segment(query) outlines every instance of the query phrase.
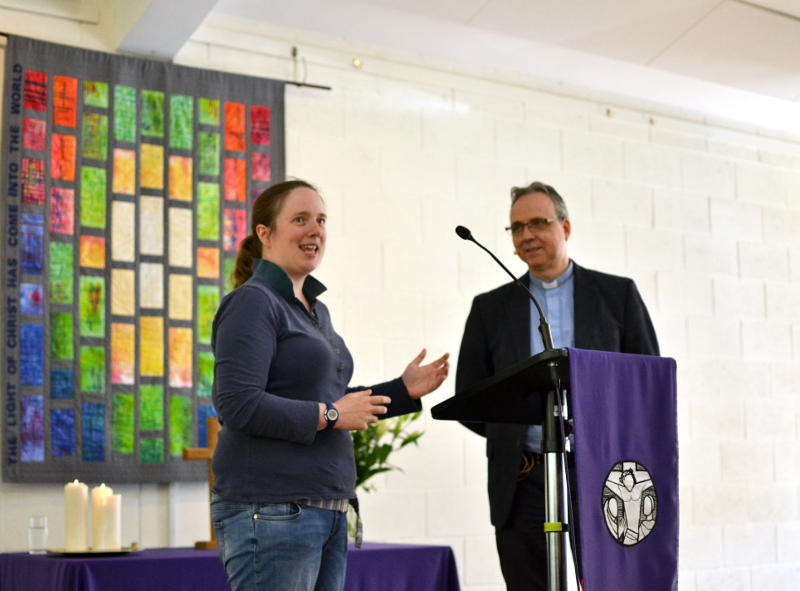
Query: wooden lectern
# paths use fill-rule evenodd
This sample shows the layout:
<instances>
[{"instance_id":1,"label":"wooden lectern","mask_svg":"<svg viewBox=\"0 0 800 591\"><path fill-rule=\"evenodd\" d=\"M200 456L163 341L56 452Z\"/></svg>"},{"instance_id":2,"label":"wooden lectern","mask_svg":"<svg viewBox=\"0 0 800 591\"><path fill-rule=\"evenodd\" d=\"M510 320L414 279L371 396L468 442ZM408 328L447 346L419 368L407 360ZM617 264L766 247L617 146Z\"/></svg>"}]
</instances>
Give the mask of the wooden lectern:
<instances>
[{"instance_id":1,"label":"wooden lectern","mask_svg":"<svg viewBox=\"0 0 800 591\"><path fill-rule=\"evenodd\" d=\"M201 448L184 448L183 453L183 459L188 461L201 460L206 460L208 464L208 475L209 501L211 497L211 492L214 482L214 478L211 466L214 451L217 444L218 434L221 427L217 417L207 417L207 447ZM197 541L195 544L195 549L217 549L217 540L213 523L210 523L211 541Z\"/></svg>"}]
</instances>

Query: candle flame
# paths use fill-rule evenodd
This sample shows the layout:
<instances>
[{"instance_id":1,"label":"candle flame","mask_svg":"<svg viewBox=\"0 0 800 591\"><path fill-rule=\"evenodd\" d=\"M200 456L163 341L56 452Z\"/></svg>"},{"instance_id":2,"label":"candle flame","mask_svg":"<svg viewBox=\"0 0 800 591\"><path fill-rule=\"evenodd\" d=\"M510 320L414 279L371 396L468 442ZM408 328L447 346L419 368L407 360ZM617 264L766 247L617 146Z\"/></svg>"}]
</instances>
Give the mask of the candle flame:
<instances>
[{"instance_id":1,"label":"candle flame","mask_svg":"<svg viewBox=\"0 0 800 591\"><path fill-rule=\"evenodd\" d=\"M105 483L101 483L100 488L105 488L106 484L105 486Z\"/></svg>"},{"instance_id":2,"label":"candle flame","mask_svg":"<svg viewBox=\"0 0 800 591\"><path fill-rule=\"evenodd\" d=\"M77 479L78 478L74 479L73 483L76 485L79 484L79 480Z\"/></svg>"}]
</instances>

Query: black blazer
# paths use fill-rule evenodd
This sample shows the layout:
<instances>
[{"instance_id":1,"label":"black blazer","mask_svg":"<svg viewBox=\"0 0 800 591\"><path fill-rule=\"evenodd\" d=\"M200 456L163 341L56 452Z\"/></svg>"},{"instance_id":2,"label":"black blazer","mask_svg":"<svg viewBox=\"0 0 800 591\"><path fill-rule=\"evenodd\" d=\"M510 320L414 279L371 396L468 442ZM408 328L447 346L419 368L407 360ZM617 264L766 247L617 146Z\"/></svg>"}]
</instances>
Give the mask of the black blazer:
<instances>
[{"instance_id":1,"label":"black blazer","mask_svg":"<svg viewBox=\"0 0 800 591\"><path fill-rule=\"evenodd\" d=\"M576 348L655 355L659 355L659 346L649 314L633 280L582 268L573 262L575 342ZM474 298L464 331L458 360L455 385L457 394L504 368L524 360L530 356L530 301L528 295L515 283L509 283ZM491 522L500 528L507 520L512 504L527 429L526 425L465 423L466 427L487 438L488 480Z\"/></svg>"}]
</instances>

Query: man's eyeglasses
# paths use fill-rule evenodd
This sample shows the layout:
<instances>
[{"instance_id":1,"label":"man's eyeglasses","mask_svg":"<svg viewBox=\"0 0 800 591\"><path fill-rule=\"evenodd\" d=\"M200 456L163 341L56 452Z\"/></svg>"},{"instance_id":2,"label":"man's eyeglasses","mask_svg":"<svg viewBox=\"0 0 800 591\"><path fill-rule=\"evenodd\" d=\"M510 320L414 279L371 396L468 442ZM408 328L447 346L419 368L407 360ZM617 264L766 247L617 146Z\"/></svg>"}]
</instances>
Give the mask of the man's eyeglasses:
<instances>
[{"instance_id":1,"label":"man's eyeglasses","mask_svg":"<svg viewBox=\"0 0 800 591\"><path fill-rule=\"evenodd\" d=\"M525 223L521 222L515 222L504 229L513 236L517 236L521 235L526 227L531 232L544 230L548 228L552 222L560 219L559 217L547 218L542 218L538 217L532 219Z\"/></svg>"}]
</instances>

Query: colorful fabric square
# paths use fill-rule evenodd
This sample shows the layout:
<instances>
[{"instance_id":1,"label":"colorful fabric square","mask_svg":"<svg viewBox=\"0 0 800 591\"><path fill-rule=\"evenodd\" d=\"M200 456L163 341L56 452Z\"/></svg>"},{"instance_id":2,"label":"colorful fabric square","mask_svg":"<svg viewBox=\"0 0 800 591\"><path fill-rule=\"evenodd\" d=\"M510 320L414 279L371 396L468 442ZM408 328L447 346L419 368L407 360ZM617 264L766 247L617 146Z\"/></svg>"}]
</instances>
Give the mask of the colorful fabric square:
<instances>
[{"instance_id":1,"label":"colorful fabric square","mask_svg":"<svg viewBox=\"0 0 800 591\"><path fill-rule=\"evenodd\" d=\"M68 127L75 127L77 114L77 99L78 81L76 78L57 75L53 77L53 124Z\"/></svg>"},{"instance_id":2,"label":"colorful fabric square","mask_svg":"<svg viewBox=\"0 0 800 591\"><path fill-rule=\"evenodd\" d=\"M245 132L246 122L245 105L237 102L226 102L224 107L225 111L225 149L233 151L242 151L246 150L246 139Z\"/></svg>"},{"instance_id":3,"label":"colorful fabric square","mask_svg":"<svg viewBox=\"0 0 800 591\"><path fill-rule=\"evenodd\" d=\"M210 417L216 417L216 412L213 406L209 405L199 405L197 409L198 423L198 447L208 447L207 426L207 419Z\"/></svg>"},{"instance_id":4,"label":"colorful fabric square","mask_svg":"<svg viewBox=\"0 0 800 591\"><path fill-rule=\"evenodd\" d=\"M21 216L20 230L21 236L20 244L21 248L21 267L24 272L32 274L41 274L43 262L43 216L39 214L31 214L23 213Z\"/></svg>"},{"instance_id":5,"label":"colorful fabric square","mask_svg":"<svg viewBox=\"0 0 800 591\"><path fill-rule=\"evenodd\" d=\"M204 247L197 247L197 275L201 278L209 278L214 279L219 278L220 260L220 251L218 248Z\"/></svg>"},{"instance_id":6,"label":"colorful fabric square","mask_svg":"<svg viewBox=\"0 0 800 591\"><path fill-rule=\"evenodd\" d=\"M140 149L141 164L140 177L140 184L142 188L162 190L164 185L164 150L163 146L148 144L141 144Z\"/></svg>"},{"instance_id":7,"label":"colorful fabric square","mask_svg":"<svg viewBox=\"0 0 800 591\"><path fill-rule=\"evenodd\" d=\"M221 149L220 138L220 134L200 131L198 134L198 156L199 160L198 167L199 175L218 176L220 173L220 155Z\"/></svg>"},{"instance_id":8,"label":"colorful fabric square","mask_svg":"<svg viewBox=\"0 0 800 591\"><path fill-rule=\"evenodd\" d=\"M45 181L44 177L45 171L45 164L43 160L39 159L25 158L22 159L22 171L21 178L23 193L23 202L38 205L43 205L45 197Z\"/></svg>"},{"instance_id":9,"label":"colorful fabric square","mask_svg":"<svg viewBox=\"0 0 800 591\"><path fill-rule=\"evenodd\" d=\"M116 141L134 143L137 137L136 126L137 115L136 98L136 90L132 87L120 85L116 85L114 91L114 137Z\"/></svg>"},{"instance_id":10,"label":"colorful fabric square","mask_svg":"<svg viewBox=\"0 0 800 591\"><path fill-rule=\"evenodd\" d=\"M44 340L43 326L40 324L22 324L20 328L20 384L24 386L38 386L43 385L44 363Z\"/></svg>"},{"instance_id":11,"label":"colorful fabric square","mask_svg":"<svg viewBox=\"0 0 800 591\"><path fill-rule=\"evenodd\" d=\"M197 305L198 309L197 318L197 342L201 344L210 344L211 340L211 332L213 320L219 301L219 290L218 286L201 285L197 289Z\"/></svg>"},{"instance_id":12,"label":"colorful fabric square","mask_svg":"<svg viewBox=\"0 0 800 591\"><path fill-rule=\"evenodd\" d=\"M135 325L126 323L112 323L111 328L111 384L133 385L135 374Z\"/></svg>"},{"instance_id":13,"label":"colorful fabric square","mask_svg":"<svg viewBox=\"0 0 800 591\"><path fill-rule=\"evenodd\" d=\"M47 107L47 83L48 78L46 73L37 71L28 70L25 72L24 95L24 108L36 111L46 111Z\"/></svg>"},{"instance_id":14,"label":"colorful fabric square","mask_svg":"<svg viewBox=\"0 0 800 591\"><path fill-rule=\"evenodd\" d=\"M169 318L175 320L192 320L193 304L193 277L190 275L178 274L171 274L169 278Z\"/></svg>"},{"instance_id":15,"label":"colorful fabric square","mask_svg":"<svg viewBox=\"0 0 800 591\"><path fill-rule=\"evenodd\" d=\"M82 136L82 157L86 158L105 161L107 159L108 141L108 116L94 113L87 113L83 115Z\"/></svg>"},{"instance_id":16,"label":"colorful fabric square","mask_svg":"<svg viewBox=\"0 0 800 591\"><path fill-rule=\"evenodd\" d=\"M140 210L139 229L140 227L140 253L145 254L159 256L163 255L164 251L164 199L157 197L150 197L142 196L139 204Z\"/></svg>"},{"instance_id":17,"label":"colorful fabric square","mask_svg":"<svg viewBox=\"0 0 800 591\"><path fill-rule=\"evenodd\" d=\"M81 391L86 393L105 394L105 362L106 352L104 347L96 346L80 346L80 377Z\"/></svg>"},{"instance_id":18,"label":"colorful fabric square","mask_svg":"<svg viewBox=\"0 0 800 591\"><path fill-rule=\"evenodd\" d=\"M143 90L141 93L141 119L141 130L142 136L160 138L164 137L164 92L153 90Z\"/></svg>"},{"instance_id":19,"label":"colorful fabric square","mask_svg":"<svg viewBox=\"0 0 800 591\"><path fill-rule=\"evenodd\" d=\"M182 456L184 447L192 447L192 403L190 399L186 397L177 395L172 395L169 401L169 426L170 454L173 456Z\"/></svg>"},{"instance_id":20,"label":"colorful fabric square","mask_svg":"<svg viewBox=\"0 0 800 591\"><path fill-rule=\"evenodd\" d=\"M136 155L135 151L119 148L115 148L114 153L112 185L113 192L128 195L135 195L135 181Z\"/></svg>"},{"instance_id":21,"label":"colorful fabric square","mask_svg":"<svg viewBox=\"0 0 800 591\"><path fill-rule=\"evenodd\" d=\"M25 117L23 121L23 147L27 149L41 151L45 150L46 146L46 121L38 119L34 119Z\"/></svg>"},{"instance_id":22,"label":"colorful fabric square","mask_svg":"<svg viewBox=\"0 0 800 591\"><path fill-rule=\"evenodd\" d=\"M212 392L212 387L214 376L214 356L212 352L200 351L197 356L198 378L197 395L203 397L210 397Z\"/></svg>"},{"instance_id":23,"label":"colorful fabric square","mask_svg":"<svg viewBox=\"0 0 800 591\"><path fill-rule=\"evenodd\" d=\"M171 207L168 214L169 222L169 262L171 266L191 268L193 263L192 242L193 231L192 230L192 210L184 208Z\"/></svg>"},{"instance_id":24,"label":"colorful fabric square","mask_svg":"<svg viewBox=\"0 0 800 591\"><path fill-rule=\"evenodd\" d=\"M140 291L139 295L141 307L149 309L164 309L164 265L160 263L141 263L139 275L140 279Z\"/></svg>"},{"instance_id":25,"label":"colorful fabric square","mask_svg":"<svg viewBox=\"0 0 800 591\"><path fill-rule=\"evenodd\" d=\"M192 201L193 166L193 162L192 158L173 155L169 157L169 197L172 199L187 201Z\"/></svg>"},{"instance_id":26,"label":"colorful fabric square","mask_svg":"<svg viewBox=\"0 0 800 591\"><path fill-rule=\"evenodd\" d=\"M250 110L251 124L250 122L251 140L251 144L266 146L270 145L270 110L267 106L251 105Z\"/></svg>"},{"instance_id":27,"label":"colorful fabric square","mask_svg":"<svg viewBox=\"0 0 800 591\"><path fill-rule=\"evenodd\" d=\"M163 317L147 316L140 317L140 376L159 377L164 376L164 321Z\"/></svg>"},{"instance_id":28,"label":"colorful fabric square","mask_svg":"<svg viewBox=\"0 0 800 591\"><path fill-rule=\"evenodd\" d=\"M74 190L70 188L51 187L50 214L50 231L54 233L58 233L70 235L74 234Z\"/></svg>"},{"instance_id":29,"label":"colorful fabric square","mask_svg":"<svg viewBox=\"0 0 800 591\"><path fill-rule=\"evenodd\" d=\"M190 388L192 385L193 357L192 340L192 329L177 327L169 327L169 383L171 387L178 388Z\"/></svg>"},{"instance_id":30,"label":"colorful fabric square","mask_svg":"<svg viewBox=\"0 0 800 591\"><path fill-rule=\"evenodd\" d=\"M242 209L232 209L224 208L224 250L229 251L237 252L239 244L247 234L246 222L246 211Z\"/></svg>"},{"instance_id":31,"label":"colorful fabric square","mask_svg":"<svg viewBox=\"0 0 800 591\"><path fill-rule=\"evenodd\" d=\"M207 125L218 126L220 122L220 105L219 100L204 98L198 98L198 121L200 124Z\"/></svg>"},{"instance_id":32,"label":"colorful fabric square","mask_svg":"<svg viewBox=\"0 0 800 591\"><path fill-rule=\"evenodd\" d=\"M139 398L140 402L139 417L140 417L139 424L141 430L162 430L164 427L164 389L163 385L157 384L145 384L140 386L140 391Z\"/></svg>"},{"instance_id":33,"label":"colorful fabric square","mask_svg":"<svg viewBox=\"0 0 800 591\"><path fill-rule=\"evenodd\" d=\"M142 438L140 441L140 461L145 464L152 463L160 463L164 462L164 445L163 438L159 437L154 438Z\"/></svg>"},{"instance_id":34,"label":"colorful fabric square","mask_svg":"<svg viewBox=\"0 0 800 591\"><path fill-rule=\"evenodd\" d=\"M194 121L193 97L185 95L170 95L170 147L174 149L184 149L188 150L192 149Z\"/></svg>"},{"instance_id":35,"label":"colorful fabric square","mask_svg":"<svg viewBox=\"0 0 800 591\"><path fill-rule=\"evenodd\" d=\"M109 99L108 84L104 82L90 81L84 81L84 103L86 106L99 107L97 108L107 109L109 105Z\"/></svg>"},{"instance_id":36,"label":"colorful fabric square","mask_svg":"<svg viewBox=\"0 0 800 591\"><path fill-rule=\"evenodd\" d=\"M246 201L246 161L241 159L225 158L224 192L225 200L242 202Z\"/></svg>"},{"instance_id":37,"label":"colorful fabric square","mask_svg":"<svg viewBox=\"0 0 800 591\"><path fill-rule=\"evenodd\" d=\"M79 329L79 335L83 337L90 337L105 338L105 278L94 276L81 276L79 283L80 304Z\"/></svg>"},{"instance_id":38,"label":"colorful fabric square","mask_svg":"<svg viewBox=\"0 0 800 591\"><path fill-rule=\"evenodd\" d=\"M67 181L75 181L76 152L76 136L53 133L51 136L51 177L55 179L59 179Z\"/></svg>"},{"instance_id":39,"label":"colorful fabric square","mask_svg":"<svg viewBox=\"0 0 800 591\"><path fill-rule=\"evenodd\" d=\"M81 421L82 459L87 462L101 462L105 460L105 405L101 403L84 402L81 406Z\"/></svg>"},{"instance_id":40,"label":"colorful fabric square","mask_svg":"<svg viewBox=\"0 0 800 591\"><path fill-rule=\"evenodd\" d=\"M56 399L72 399L74 395L74 373L72 367L68 368L51 368L50 375L50 397Z\"/></svg>"},{"instance_id":41,"label":"colorful fabric square","mask_svg":"<svg viewBox=\"0 0 800 591\"><path fill-rule=\"evenodd\" d=\"M101 269L105 267L105 238L100 236L82 235L80 238L80 265L84 267Z\"/></svg>"},{"instance_id":42,"label":"colorful fabric square","mask_svg":"<svg viewBox=\"0 0 800 591\"><path fill-rule=\"evenodd\" d=\"M42 396L20 396L20 412L21 462L43 462L45 458L44 433L44 413Z\"/></svg>"},{"instance_id":43,"label":"colorful fabric square","mask_svg":"<svg viewBox=\"0 0 800 591\"><path fill-rule=\"evenodd\" d=\"M111 228L111 256L113 261L129 262L131 263L135 262L135 205L131 202L115 200L112 201L111 210L112 221Z\"/></svg>"},{"instance_id":44,"label":"colorful fabric square","mask_svg":"<svg viewBox=\"0 0 800 591\"><path fill-rule=\"evenodd\" d=\"M225 257L223 265L224 287L224 293L226 294L234 289L234 281L233 274L235 269L236 263L235 258Z\"/></svg>"},{"instance_id":45,"label":"colorful fabric square","mask_svg":"<svg viewBox=\"0 0 800 591\"><path fill-rule=\"evenodd\" d=\"M111 274L111 311L112 315L128 316L133 316L135 312L135 274L133 270L123 269L112 269Z\"/></svg>"},{"instance_id":46,"label":"colorful fabric square","mask_svg":"<svg viewBox=\"0 0 800 591\"><path fill-rule=\"evenodd\" d=\"M133 454L134 450L134 398L132 394L118 393L113 396L112 403L111 438L111 447L113 452L125 454Z\"/></svg>"},{"instance_id":47,"label":"colorful fabric square","mask_svg":"<svg viewBox=\"0 0 800 591\"><path fill-rule=\"evenodd\" d=\"M257 152L253 152L251 155L251 177L253 180L264 181L271 181L271 163L269 154Z\"/></svg>"},{"instance_id":48,"label":"colorful fabric square","mask_svg":"<svg viewBox=\"0 0 800 591\"><path fill-rule=\"evenodd\" d=\"M20 311L26 315L41 315L43 312L43 290L41 284L22 283L20 286Z\"/></svg>"},{"instance_id":49,"label":"colorful fabric square","mask_svg":"<svg viewBox=\"0 0 800 591\"><path fill-rule=\"evenodd\" d=\"M51 313L50 318L50 332L51 342L50 353L52 359L72 360L74 358L73 315L69 313Z\"/></svg>"},{"instance_id":50,"label":"colorful fabric square","mask_svg":"<svg viewBox=\"0 0 800 591\"><path fill-rule=\"evenodd\" d=\"M74 260L74 248L72 243L51 241L49 247L50 252L49 263L49 272L48 279L50 287L50 303L57 304L71 305L74 300L73 296L74 276L73 266Z\"/></svg>"},{"instance_id":51,"label":"colorful fabric square","mask_svg":"<svg viewBox=\"0 0 800 591\"><path fill-rule=\"evenodd\" d=\"M106 197L107 187L106 169L88 166L82 166L81 171L80 204L80 218L82 226L102 229L106 229L107 207Z\"/></svg>"},{"instance_id":52,"label":"colorful fabric square","mask_svg":"<svg viewBox=\"0 0 800 591\"><path fill-rule=\"evenodd\" d=\"M214 183L208 183L198 182L197 213L197 238L203 240L211 240L215 241L219 240L219 218L220 208L219 185Z\"/></svg>"},{"instance_id":53,"label":"colorful fabric square","mask_svg":"<svg viewBox=\"0 0 800 591\"><path fill-rule=\"evenodd\" d=\"M75 430L74 409L70 408L57 408L51 410L51 417L50 434L52 445L52 457L58 457L71 456L75 454Z\"/></svg>"}]
</instances>

